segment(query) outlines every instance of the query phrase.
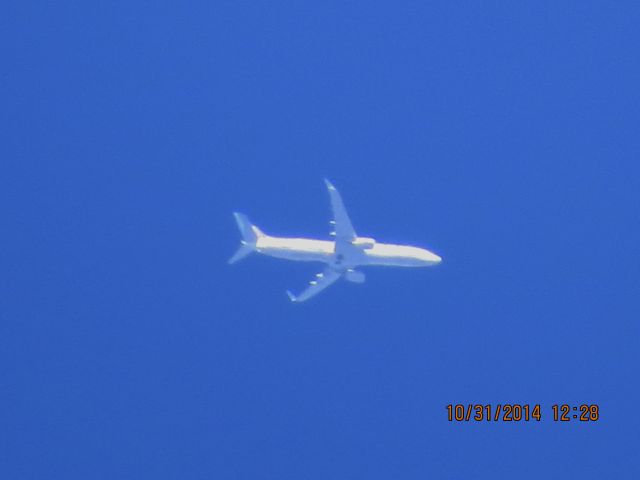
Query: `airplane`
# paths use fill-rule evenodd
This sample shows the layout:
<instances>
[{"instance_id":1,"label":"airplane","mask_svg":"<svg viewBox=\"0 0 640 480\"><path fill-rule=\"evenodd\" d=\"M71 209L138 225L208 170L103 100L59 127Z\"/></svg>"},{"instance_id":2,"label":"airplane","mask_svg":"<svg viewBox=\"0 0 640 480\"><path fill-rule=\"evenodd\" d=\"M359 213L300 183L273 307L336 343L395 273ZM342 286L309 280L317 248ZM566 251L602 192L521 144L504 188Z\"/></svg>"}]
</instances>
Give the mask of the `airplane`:
<instances>
[{"instance_id":1,"label":"airplane","mask_svg":"<svg viewBox=\"0 0 640 480\"><path fill-rule=\"evenodd\" d=\"M227 263L232 264L255 252L278 258L297 261L322 262L326 264L323 271L317 274L315 278L303 292L296 296L289 291L286 292L291 302L303 302L318 294L342 277L354 283L363 283L366 275L355 268L366 266L424 267L439 264L442 258L426 249L413 246L379 243L372 238L358 236L355 231L345 208L340 194L330 181L325 179L329 194L334 218L329 223L334 227L330 235L335 239L331 241L301 238L291 238L275 237L267 235L249 221L248 216L234 211L234 216L242 236L240 247Z\"/></svg>"}]
</instances>

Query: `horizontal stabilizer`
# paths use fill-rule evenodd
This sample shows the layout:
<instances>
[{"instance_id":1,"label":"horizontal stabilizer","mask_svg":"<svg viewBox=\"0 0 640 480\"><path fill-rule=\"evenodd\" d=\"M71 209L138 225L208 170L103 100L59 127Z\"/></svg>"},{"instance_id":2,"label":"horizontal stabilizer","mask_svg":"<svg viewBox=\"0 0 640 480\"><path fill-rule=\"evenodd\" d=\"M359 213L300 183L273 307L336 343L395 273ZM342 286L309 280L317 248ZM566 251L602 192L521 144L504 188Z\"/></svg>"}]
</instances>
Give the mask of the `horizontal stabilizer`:
<instances>
[{"instance_id":1,"label":"horizontal stabilizer","mask_svg":"<svg viewBox=\"0 0 640 480\"><path fill-rule=\"evenodd\" d=\"M241 241L241 245L234 255L229 259L228 263L232 264L242 259L255 250L256 244L259 238L265 236L263 232L257 227L251 223L247 216L241 213L235 212L233 213L242 237Z\"/></svg>"},{"instance_id":2,"label":"horizontal stabilizer","mask_svg":"<svg viewBox=\"0 0 640 480\"><path fill-rule=\"evenodd\" d=\"M242 240L247 243L252 244L256 244L258 237L262 237L265 235L259 228L252 224L248 217L242 213L234 212L234 216L242 236Z\"/></svg>"},{"instance_id":3,"label":"horizontal stabilizer","mask_svg":"<svg viewBox=\"0 0 640 480\"><path fill-rule=\"evenodd\" d=\"M228 264L232 264L244 258L254 251L254 245L242 243L241 245L234 255L228 260Z\"/></svg>"}]
</instances>

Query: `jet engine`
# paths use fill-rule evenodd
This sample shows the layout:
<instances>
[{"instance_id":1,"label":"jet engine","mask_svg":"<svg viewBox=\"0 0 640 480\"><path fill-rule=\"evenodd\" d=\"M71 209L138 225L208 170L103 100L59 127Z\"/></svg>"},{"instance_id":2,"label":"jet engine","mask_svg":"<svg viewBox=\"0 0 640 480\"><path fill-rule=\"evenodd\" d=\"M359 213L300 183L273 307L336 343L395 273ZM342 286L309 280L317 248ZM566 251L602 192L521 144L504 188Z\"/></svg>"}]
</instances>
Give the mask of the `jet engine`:
<instances>
[{"instance_id":1,"label":"jet engine","mask_svg":"<svg viewBox=\"0 0 640 480\"><path fill-rule=\"evenodd\" d=\"M357 237L356 239L352 241L352 244L356 247L365 250L371 249L373 248L375 244L375 240L373 238L363 237Z\"/></svg>"},{"instance_id":2,"label":"jet engine","mask_svg":"<svg viewBox=\"0 0 640 480\"><path fill-rule=\"evenodd\" d=\"M345 273L345 279L351 282L358 283L363 283L365 280L365 274L362 272L351 269L348 269Z\"/></svg>"}]
</instances>

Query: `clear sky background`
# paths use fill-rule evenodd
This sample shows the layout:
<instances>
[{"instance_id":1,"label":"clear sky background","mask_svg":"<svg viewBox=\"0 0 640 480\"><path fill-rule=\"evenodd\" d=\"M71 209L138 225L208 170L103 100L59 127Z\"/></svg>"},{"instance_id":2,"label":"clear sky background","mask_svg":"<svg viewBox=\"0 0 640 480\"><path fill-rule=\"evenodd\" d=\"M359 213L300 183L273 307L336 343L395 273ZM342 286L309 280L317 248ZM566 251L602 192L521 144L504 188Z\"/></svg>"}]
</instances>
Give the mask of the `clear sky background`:
<instances>
[{"instance_id":1,"label":"clear sky background","mask_svg":"<svg viewBox=\"0 0 640 480\"><path fill-rule=\"evenodd\" d=\"M640 478L638 399L640 290L640 54L640 9L637 2L157 2L11 2L2 13L0 239L0 478L7 479L296 479ZM441 254L444 263L431 269L369 269L365 285L339 283L306 304L290 305L284 290L300 291L321 267L254 256L230 268L226 263L240 240L231 212L243 211L268 234L328 238L329 202L322 180L326 175L339 187L358 233L384 241L414 243ZM543 419L538 423L449 423L444 406L457 403L541 403ZM551 404L599 404L601 417L597 423L553 422Z\"/></svg>"}]
</instances>

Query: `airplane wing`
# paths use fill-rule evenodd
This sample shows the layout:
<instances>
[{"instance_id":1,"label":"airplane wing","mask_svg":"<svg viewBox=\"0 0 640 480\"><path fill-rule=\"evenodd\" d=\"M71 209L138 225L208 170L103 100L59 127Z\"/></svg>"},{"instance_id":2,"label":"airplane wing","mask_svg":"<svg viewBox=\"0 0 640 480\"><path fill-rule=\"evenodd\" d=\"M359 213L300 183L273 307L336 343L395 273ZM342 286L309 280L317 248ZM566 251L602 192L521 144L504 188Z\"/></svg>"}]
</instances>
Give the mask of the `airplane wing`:
<instances>
[{"instance_id":1,"label":"airplane wing","mask_svg":"<svg viewBox=\"0 0 640 480\"><path fill-rule=\"evenodd\" d=\"M333 269L327 266L323 273L317 274L315 279L311 281L309 287L297 296L293 295L290 291L286 292L292 302L302 302L316 295L328 287L340 278L342 272Z\"/></svg>"},{"instance_id":2,"label":"airplane wing","mask_svg":"<svg viewBox=\"0 0 640 480\"><path fill-rule=\"evenodd\" d=\"M326 184L329 192L333 214L333 219L331 223L334 225L334 231L336 242L352 242L357 236L345 208L341 197L339 193L329 180L325 179Z\"/></svg>"}]
</instances>

